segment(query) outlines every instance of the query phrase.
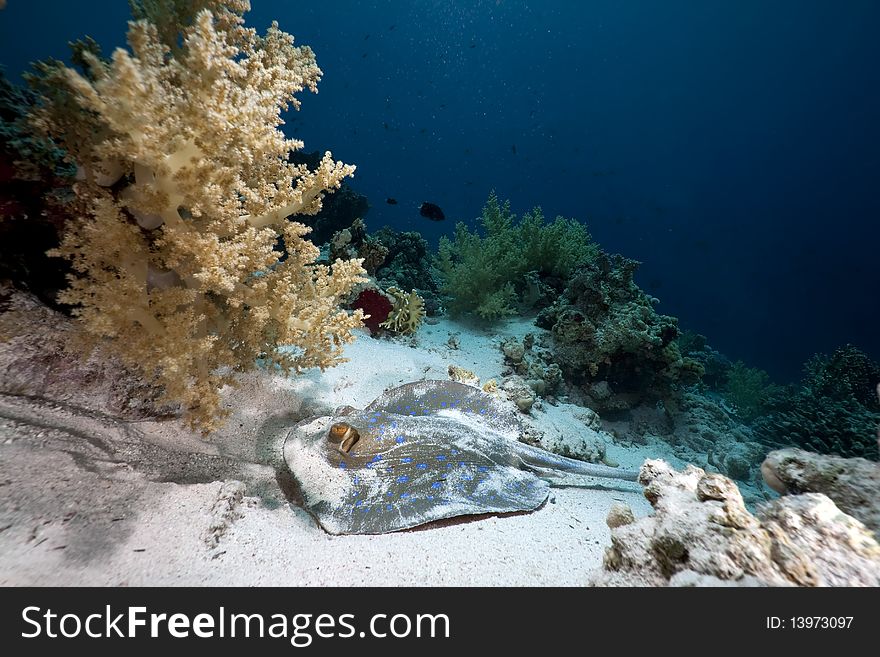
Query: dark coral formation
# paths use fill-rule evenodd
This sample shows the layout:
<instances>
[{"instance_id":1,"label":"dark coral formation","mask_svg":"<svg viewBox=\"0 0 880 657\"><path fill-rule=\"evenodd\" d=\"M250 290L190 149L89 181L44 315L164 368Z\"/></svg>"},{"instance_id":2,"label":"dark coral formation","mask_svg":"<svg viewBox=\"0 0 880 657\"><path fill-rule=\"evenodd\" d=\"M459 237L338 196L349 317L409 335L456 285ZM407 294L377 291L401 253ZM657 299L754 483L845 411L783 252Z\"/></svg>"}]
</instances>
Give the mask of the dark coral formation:
<instances>
[{"instance_id":1,"label":"dark coral formation","mask_svg":"<svg viewBox=\"0 0 880 657\"><path fill-rule=\"evenodd\" d=\"M698 362L702 365L704 373L700 382L710 389L717 391L721 390L727 380L732 363L726 356L715 349L709 344L707 336L688 330L682 330L677 340L681 354Z\"/></svg>"},{"instance_id":2,"label":"dark coral formation","mask_svg":"<svg viewBox=\"0 0 880 657\"><path fill-rule=\"evenodd\" d=\"M67 262L49 258L45 251L58 246L60 232L69 214L70 188L75 171L63 161L63 152L30 130L26 117L34 101L33 93L14 85L0 72L0 277L21 289L30 291L52 307L59 308L56 298L57 292L66 286L66 276L70 269Z\"/></svg>"},{"instance_id":3,"label":"dark coral formation","mask_svg":"<svg viewBox=\"0 0 880 657\"><path fill-rule=\"evenodd\" d=\"M383 264L377 269L376 277L385 284L393 285L406 289L416 289L423 293L427 292L436 293L438 284L431 270L427 241L416 231L400 232L386 226L374 233L372 237L387 249L387 255Z\"/></svg>"},{"instance_id":4,"label":"dark coral formation","mask_svg":"<svg viewBox=\"0 0 880 657\"><path fill-rule=\"evenodd\" d=\"M644 293L634 282L633 277L639 263L621 256L600 253L593 262L584 264L572 278L560 298L538 315L537 325L552 332L554 357L568 379L576 384L606 383L609 393L604 400L594 400L601 406L621 408L621 395L627 396L624 407L631 407L643 400L669 398L678 385L697 382L702 374L702 367L697 361L682 356L676 341L679 331L676 318L658 314L653 307L656 300Z\"/></svg>"},{"instance_id":5,"label":"dark coral formation","mask_svg":"<svg viewBox=\"0 0 880 657\"><path fill-rule=\"evenodd\" d=\"M369 275L375 275L376 271L385 261L389 250L372 236L367 234L366 225L362 219L356 219L350 226L335 233L332 237L329 244L329 253L330 261L334 262L338 259L345 259L359 258L363 260L362 265Z\"/></svg>"},{"instance_id":6,"label":"dark coral formation","mask_svg":"<svg viewBox=\"0 0 880 657\"><path fill-rule=\"evenodd\" d=\"M815 395L843 401L852 399L869 410L880 411L880 403L875 390L880 382L880 366L869 358L866 354L853 345L848 344L836 349L832 355L818 354L809 359L804 367L805 375L803 384Z\"/></svg>"},{"instance_id":7,"label":"dark coral formation","mask_svg":"<svg viewBox=\"0 0 880 657\"><path fill-rule=\"evenodd\" d=\"M366 196L354 191L347 182L343 182L338 190L326 194L323 199L321 211L312 216L297 215L296 220L311 227L313 232L309 234L308 239L318 246L328 242L335 233L351 226L355 220L363 218L368 212L370 207ZM309 170L315 170L323 157L323 153L318 151L307 153L296 151L289 154L289 160L295 164L305 164Z\"/></svg>"},{"instance_id":8,"label":"dark coral formation","mask_svg":"<svg viewBox=\"0 0 880 657\"><path fill-rule=\"evenodd\" d=\"M754 428L756 436L765 444L785 447L794 446L818 453L878 460L877 428L880 423L880 405L875 388L880 381L880 367L861 351L850 344L836 350L831 356L816 355L805 364L805 376L800 386L783 389L768 401L769 412L755 421Z\"/></svg>"}]
</instances>

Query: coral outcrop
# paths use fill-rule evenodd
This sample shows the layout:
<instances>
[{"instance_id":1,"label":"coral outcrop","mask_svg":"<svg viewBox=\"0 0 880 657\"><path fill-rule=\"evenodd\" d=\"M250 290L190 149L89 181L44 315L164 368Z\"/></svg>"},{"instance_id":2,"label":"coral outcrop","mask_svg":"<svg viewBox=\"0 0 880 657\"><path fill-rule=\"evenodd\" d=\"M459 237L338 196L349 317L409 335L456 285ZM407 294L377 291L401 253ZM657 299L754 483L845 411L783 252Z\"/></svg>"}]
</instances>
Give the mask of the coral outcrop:
<instances>
[{"instance_id":1,"label":"coral outcrop","mask_svg":"<svg viewBox=\"0 0 880 657\"><path fill-rule=\"evenodd\" d=\"M376 271L385 261L388 254L388 249L372 236L367 234L366 225L359 217L349 227L334 233L329 243L329 251L330 261L353 259L360 259L365 270L371 276L375 275Z\"/></svg>"},{"instance_id":2,"label":"coral outcrop","mask_svg":"<svg viewBox=\"0 0 880 657\"><path fill-rule=\"evenodd\" d=\"M760 468L767 484L781 494L821 493L828 496L841 510L863 522L880 541L880 464L861 458L844 458L836 456L818 454L795 448L770 451Z\"/></svg>"},{"instance_id":3,"label":"coral outcrop","mask_svg":"<svg viewBox=\"0 0 880 657\"><path fill-rule=\"evenodd\" d=\"M430 316L438 314L441 304L437 293L438 283L428 251L428 242L416 231L398 232L386 226L374 233L372 237L388 251L382 265L377 268L375 276L384 287L395 286L405 289L416 289L424 299L426 312Z\"/></svg>"},{"instance_id":4,"label":"coral outcrop","mask_svg":"<svg viewBox=\"0 0 880 657\"><path fill-rule=\"evenodd\" d=\"M676 340L679 334L676 318L658 314L653 307L657 300L644 293L632 279L639 263L621 256L599 253L593 261L582 264L560 297L550 306L539 313L536 325L552 331L554 360L560 365L567 380L587 386L599 382L606 384L593 397L590 406L599 411L631 408L641 401L669 397L677 386L697 382L704 371L696 360L682 356Z\"/></svg>"},{"instance_id":5,"label":"coral outcrop","mask_svg":"<svg viewBox=\"0 0 880 657\"><path fill-rule=\"evenodd\" d=\"M502 370L502 375L513 373L522 378L535 394L544 397L555 394L562 383L562 372L559 366L553 362L549 350L537 347L534 333L528 333L520 340L514 337L510 337L501 342L501 349L508 369Z\"/></svg>"},{"instance_id":6,"label":"coral outcrop","mask_svg":"<svg viewBox=\"0 0 880 657\"><path fill-rule=\"evenodd\" d=\"M27 117L35 101L34 94L11 83L0 68L0 279L8 280L18 288L38 295L41 300L57 308L57 292L66 286L67 264L49 258L45 252L57 246L67 218L65 205L72 195L72 186L75 169L63 161L64 153L47 139L35 134L30 128Z\"/></svg>"},{"instance_id":7,"label":"coral outcrop","mask_svg":"<svg viewBox=\"0 0 880 657\"><path fill-rule=\"evenodd\" d=\"M880 586L880 546L866 527L856 519L844 513L824 494L807 494L784 497L766 505L754 515L747 510L737 487L729 478L690 466L678 473L664 462L648 460L642 467L639 479L654 510L652 515L633 521L620 509L616 509L608 522L612 529L612 543L606 552L603 569L590 578L592 585L638 586L683 586L732 584L750 586Z\"/></svg>"},{"instance_id":8,"label":"coral outcrop","mask_svg":"<svg viewBox=\"0 0 880 657\"><path fill-rule=\"evenodd\" d=\"M305 238L309 228L286 217L318 212L324 192L337 188L355 167L334 162L328 152L315 170L288 162L288 153L301 149L303 143L286 138L279 128L283 109L300 106L296 94L305 89L315 90L321 74L310 48L294 46L293 38L273 24L263 36L243 24L247 0L204 0L198 3L135 3L136 21L129 23L129 51L117 48L109 62L86 50L80 54L87 67L83 74L56 62L43 65L34 83L43 98L33 117L34 125L64 148L79 170L76 192L81 212L68 224L56 255L71 261L75 274L61 296L93 338L110 340L117 356L163 387L167 399L181 403L191 421L206 431L214 428L220 416L218 388L233 381L231 373L252 368L258 356L287 370L330 366L339 361L343 344L353 339L349 330L361 325L360 312L348 314L337 305L363 277L359 261L336 261L331 267L314 264L319 250ZM282 263L273 247L281 238L288 256Z\"/></svg>"},{"instance_id":9,"label":"coral outcrop","mask_svg":"<svg viewBox=\"0 0 880 657\"><path fill-rule=\"evenodd\" d=\"M758 439L770 446L781 447L795 446L810 451L847 457L859 457L878 460L877 427L880 422L880 406L875 389L880 381L880 367L865 354L851 345L845 345L830 355L816 355L805 364L805 375L800 386L781 390L764 402L769 411L754 421L754 432Z\"/></svg>"},{"instance_id":10,"label":"coral outcrop","mask_svg":"<svg viewBox=\"0 0 880 657\"><path fill-rule=\"evenodd\" d=\"M321 245L329 241L335 233L350 227L355 221L364 219L370 208L367 197L355 191L347 182L343 181L338 189L328 191L322 201L322 207L316 214L307 216L300 215L297 220L313 229L308 238L317 245ZM301 151L296 151L289 154L289 161L295 165L303 165L310 170L318 169L324 154L317 150L306 154Z\"/></svg>"}]
</instances>

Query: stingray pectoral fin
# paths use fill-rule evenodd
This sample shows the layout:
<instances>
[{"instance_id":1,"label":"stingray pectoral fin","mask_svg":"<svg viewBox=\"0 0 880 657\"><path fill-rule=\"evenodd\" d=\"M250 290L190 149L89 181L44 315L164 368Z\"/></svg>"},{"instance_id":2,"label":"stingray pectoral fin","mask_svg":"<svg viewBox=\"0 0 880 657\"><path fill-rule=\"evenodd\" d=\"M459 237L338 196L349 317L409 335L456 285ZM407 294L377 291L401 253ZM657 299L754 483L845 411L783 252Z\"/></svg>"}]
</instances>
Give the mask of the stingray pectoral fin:
<instances>
[{"instance_id":1,"label":"stingray pectoral fin","mask_svg":"<svg viewBox=\"0 0 880 657\"><path fill-rule=\"evenodd\" d=\"M638 481L638 471L625 470L605 465L590 463L557 455L538 448L521 443L516 443L514 450L525 466L537 472L543 478L560 476L564 474L572 474L585 476L616 479L628 481Z\"/></svg>"}]
</instances>

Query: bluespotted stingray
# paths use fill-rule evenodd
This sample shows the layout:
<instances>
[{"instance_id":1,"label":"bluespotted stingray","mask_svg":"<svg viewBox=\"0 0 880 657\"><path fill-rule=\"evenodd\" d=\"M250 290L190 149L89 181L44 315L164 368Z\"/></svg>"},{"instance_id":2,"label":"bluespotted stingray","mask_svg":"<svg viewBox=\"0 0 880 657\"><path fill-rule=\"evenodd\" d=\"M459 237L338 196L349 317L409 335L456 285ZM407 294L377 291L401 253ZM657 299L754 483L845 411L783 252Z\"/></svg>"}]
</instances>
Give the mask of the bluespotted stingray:
<instances>
[{"instance_id":1,"label":"bluespotted stingray","mask_svg":"<svg viewBox=\"0 0 880 657\"><path fill-rule=\"evenodd\" d=\"M329 534L378 534L392 532L455 516L535 510L547 500L551 480L565 474L635 480L637 473L562 457L519 442L522 426L515 411L479 389L451 381L421 381L389 390L361 411L347 406L335 415L306 419L291 429L284 444L284 458L299 485L307 509Z\"/></svg>"}]
</instances>

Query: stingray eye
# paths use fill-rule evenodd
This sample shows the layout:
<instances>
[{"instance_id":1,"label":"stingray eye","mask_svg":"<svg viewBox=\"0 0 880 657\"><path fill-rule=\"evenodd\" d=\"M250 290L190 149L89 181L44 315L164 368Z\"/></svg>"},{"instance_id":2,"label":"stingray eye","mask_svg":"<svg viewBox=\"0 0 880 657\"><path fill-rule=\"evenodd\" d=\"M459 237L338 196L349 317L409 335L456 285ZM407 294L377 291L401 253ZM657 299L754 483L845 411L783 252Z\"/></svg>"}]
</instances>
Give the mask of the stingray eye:
<instances>
[{"instance_id":1,"label":"stingray eye","mask_svg":"<svg viewBox=\"0 0 880 657\"><path fill-rule=\"evenodd\" d=\"M349 424L343 423L336 423L331 426L328 435L328 440L332 443L338 443L341 451L348 453L359 438L359 434L357 430Z\"/></svg>"}]
</instances>

